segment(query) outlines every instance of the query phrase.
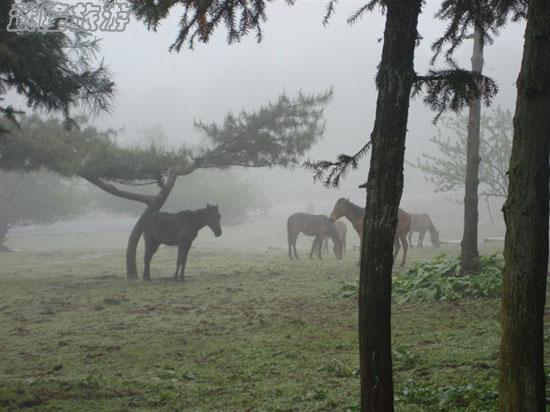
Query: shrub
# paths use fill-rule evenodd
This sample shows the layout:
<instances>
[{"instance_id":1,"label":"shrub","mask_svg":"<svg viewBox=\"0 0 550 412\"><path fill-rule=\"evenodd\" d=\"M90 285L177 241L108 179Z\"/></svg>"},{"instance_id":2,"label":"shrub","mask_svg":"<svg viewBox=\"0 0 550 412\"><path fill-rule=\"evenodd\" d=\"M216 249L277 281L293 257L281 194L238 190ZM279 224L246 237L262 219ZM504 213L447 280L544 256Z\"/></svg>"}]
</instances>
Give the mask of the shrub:
<instances>
[{"instance_id":1,"label":"shrub","mask_svg":"<svg viewBox=\"0 0 550 412\"><path fill-rule=\"evenodd\" d=\"M441 255L433 260L417 263L411 268L393 280L393 298L395 303L413 303L443 301L453 301L467 298L474 299L496 297L499 293L501 285L502 260L495 255L485 256L480 257L481 268L480 272L464 276L457 276L459 269L459 258ZM358 293L358 284L345 284L339 291L340 298L356 298Z\"/></svg>"}]
</instances>

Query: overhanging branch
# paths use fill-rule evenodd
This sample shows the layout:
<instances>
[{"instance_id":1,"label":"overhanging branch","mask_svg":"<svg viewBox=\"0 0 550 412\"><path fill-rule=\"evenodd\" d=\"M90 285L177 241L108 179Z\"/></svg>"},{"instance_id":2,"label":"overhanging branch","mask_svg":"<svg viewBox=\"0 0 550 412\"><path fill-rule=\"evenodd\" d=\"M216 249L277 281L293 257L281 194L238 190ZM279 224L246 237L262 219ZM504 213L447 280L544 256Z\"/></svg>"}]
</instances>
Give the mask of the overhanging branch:
<instances>
[{"instance_id":1,"label":"overhanging branch","mask_svg":"<svg viewBox=\"0 0 550 412\"><path fill-rule=\"evenodd\" d=\"M101 189L110 194L130 200L141 202L146 204L150 204L154 200L154 196L137 193L124 190L118 188L112 184L106 182L99 178L91 176L83 175L79 175L84 179Z\"/></svg>"},{"instance_id":2,"label":"overhanging branch","mask_svg":"<svg viewBox=\"0 0 550 412\"><path fill-rule=\"evenodd\" d=\"M302 164L304 168L313 172L314 181L320 181L327 187L338 187L341 180L346 176L350 169L354 169L357 168L359 160L366 155L370 148L372 142L370 139L358 152L352 155L340 154L335 162L327 161L316 161L318 162L307 161Z\"/></svg>"}]
</instances>

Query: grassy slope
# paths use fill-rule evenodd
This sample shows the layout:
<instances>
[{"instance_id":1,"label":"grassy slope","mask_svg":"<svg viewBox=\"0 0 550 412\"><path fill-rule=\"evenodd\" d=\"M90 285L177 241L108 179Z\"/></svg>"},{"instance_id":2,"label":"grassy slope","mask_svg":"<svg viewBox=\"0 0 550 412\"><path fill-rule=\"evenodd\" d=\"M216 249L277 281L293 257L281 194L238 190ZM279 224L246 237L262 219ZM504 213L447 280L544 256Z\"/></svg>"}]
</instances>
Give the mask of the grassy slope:
<instances>
[{"instance_id":1,"label":"grassy slope","mask_svg":"<svg viewBox=\"0 0 550 412\"><path fill-rule=\"evenodd\" d=\"M282 249L263 252L192 250L188 265L188 282L178 284L168 279L174 264L174 250L161 248L153 263L153 283L127 282L123 276L123 255L118 251L109 253L53 252L19 252L0 255L0 408L10 409L25 406L40 410L236 410L355 410L358 402L356 311L356 303L337 296L339 287L357 278L357 252L348 253L343 264L332 259L289 261ZM410 411L434 410L434 402L451 401L441 410L491 410L495 400L485 402L479 398L495 388L498 341L498 300L483 300L441 304L395 306L393 321L397 394L401 400L397 410ZM412 261L433 256L433 249L413 250ZM474 383L473 396L459 392L470 383ZM426 399L439 392L431 407L416 398ZM446 392L438 389L447 385L461 389ZM485 389L475 393L478 384ZM446 252L457 252L450 245Z\"/></svg>"}]
</instances>

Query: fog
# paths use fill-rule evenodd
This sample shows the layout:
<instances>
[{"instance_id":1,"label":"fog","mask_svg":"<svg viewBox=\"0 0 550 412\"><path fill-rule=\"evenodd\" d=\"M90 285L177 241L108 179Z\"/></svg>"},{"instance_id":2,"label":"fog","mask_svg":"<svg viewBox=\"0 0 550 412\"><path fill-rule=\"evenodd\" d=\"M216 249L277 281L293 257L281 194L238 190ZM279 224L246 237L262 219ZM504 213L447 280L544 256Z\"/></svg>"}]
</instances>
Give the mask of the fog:
<instances>
[{"instance_id":1,"label":"fog","mask_svg":"<svg viewBox=\"0 0 550 412\"><path fill-rule=\"evenodd\" d=\"M264 27L264 40L259 44L252 34L237 44L227 45L224 30L218 30L208 45L196 43L195 50L183 49L178 53L167 51L176 35L179 15L175 13L154 33L133 19L124 32L97 33L102 39L100 55L113 73L117 91L113 112L93 118L92 123L99 127L121 129L120 137L122 141L135 142L143 129L155 125L161 125L171 145L193 145L201 142L201 135L194 127L194 120L219 121L230 111L253 110L284 92L291 96L300 91L311 93L333 89L334 97L325 110L326 130L323 139L307 154L310 159L333 159L338 153L354 153L364 144L373 127L377 93L374 80L380 57L384 18L379 11L366 16L356 25L350 26L345 20L362 2L347 1L337 5L336 12L326 27L322 23L326 1L301 1L292 8L279 1L268 7L269 20ZM281 216L292 208L303 210L310 201L316 205L316 212L329 214L332 203L339 197L347 197L360 204L364 204L365 193L356 187L367 179L368 159L364 159L358 168L345 179L339 189L327 189L319 183L314 184L311 173L300 168L238 171L255 181L266 193ZM449 199L461 200L462 193L434 193L434 188L417 169L405 165L405 184L401 207L409 212L429 212L446 232L441 237L448 239L459 239L462 229L462 205ZM485 73L497 82L500 89L494 104L514 109L515 83L521 59L523 24L514 23L507 26L485 51ZM436 153L436 149L429 140L441 125L433 126L434 113L424 106L420 95L411 101L408 129L406 160L413 161L423 153ZM430 46L446 27L433 17L440 2L427 1L419 25L422 40L416 52L415 69L419 74L427 71L432 53ZM495 223L491 223L484 202L480 202L480 236L499 236L504 233L499 202L493 202L492 211ZM457 61L468 68L472 44L467 40L457 54ZM444 67L441 58L435 67Z\"/></svg>"}]
</instances>

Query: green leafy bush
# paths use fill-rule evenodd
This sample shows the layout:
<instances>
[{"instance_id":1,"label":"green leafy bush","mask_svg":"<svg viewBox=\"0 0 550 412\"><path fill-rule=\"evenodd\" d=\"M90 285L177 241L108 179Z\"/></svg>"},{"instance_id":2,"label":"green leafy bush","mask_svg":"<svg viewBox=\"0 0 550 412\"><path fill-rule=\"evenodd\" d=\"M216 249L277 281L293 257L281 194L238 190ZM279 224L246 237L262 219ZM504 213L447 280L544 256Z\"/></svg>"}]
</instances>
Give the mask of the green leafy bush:
<instances>
[{"instance_id":1,"label":"green leafy bush","mask_svg":"<svg viewBox=\"0 0 550 412\"><path fill-rule=\"evenodd\" d=\"M395 396L395 401L399 404L405 404L421 406L431 411L467 410L484 411L496 409L496 405L498 394L489 384L484 384L470 383L463 386L444 386L440 387L419 385L417 382L409 381L397 389Z\"/></svg>"},{"instance_id":2,"label":"green leafy bush","mask_svg":"<svg viewBox=\"0 0 550 412\"><path fill-rule=\"evenodd\" d=\"M413 303L443 301L453 301L467 298L474 299L494 297L498 296L501 285L502 259L494 255L480 257L481 268L480 272L464 276L457 276L459 269L459 258L441 255L430 261L416 263L413 267L394 279L392 289L394 303ZM339 297L344 298L356 298L358 293L358 285L348 283L339 289Z\"/></svg>"},{"instance_id":3,"label":"green leafy bush","mask_svg":"<svg viewBox=\"0 0 550 412\"><path fill-rule=\"evenodd\" d=\"M481 268L480 272L464 276L457 276L459 269L459 258L442 255L431 261L418 263L397 278L393 282L393 294L396 303L411 303L441 301L452 301L467 298L475 299L493 297L498 296L501 284L502 261L495 255L485 256L480 257Z\"/></svg>"}]
</instances>

